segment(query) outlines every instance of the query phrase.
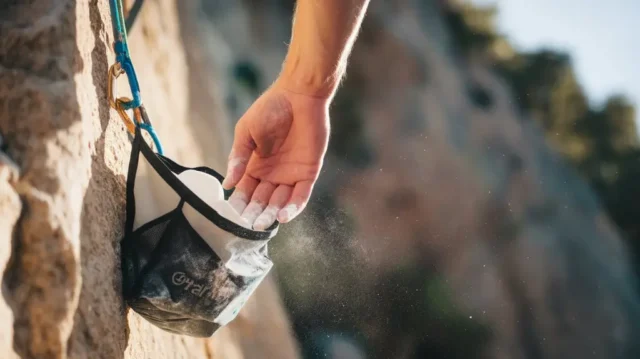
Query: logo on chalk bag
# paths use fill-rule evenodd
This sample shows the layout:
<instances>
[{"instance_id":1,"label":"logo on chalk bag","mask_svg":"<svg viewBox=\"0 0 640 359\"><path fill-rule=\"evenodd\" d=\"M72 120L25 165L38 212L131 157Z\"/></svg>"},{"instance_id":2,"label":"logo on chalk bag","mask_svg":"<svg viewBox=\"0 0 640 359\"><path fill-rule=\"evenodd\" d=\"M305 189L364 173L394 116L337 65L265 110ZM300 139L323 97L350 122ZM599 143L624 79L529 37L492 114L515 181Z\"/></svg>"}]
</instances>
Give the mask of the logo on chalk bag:
<instances>
[{"instance_id":1,"label":"logo on chalk bag","mask_svg":"<svg viewBox=\"0 0 640 359\"><path fill-rule=\"evenodd\" d=\"M175 286L182 287L183 290L199 297L202 297L205 293L210 292L208 287L206 287L200 284L197 284L195 280L189 277L186 273L182 272L174 272L171 278L172 282Z\"/></svg>"}]
</instances>

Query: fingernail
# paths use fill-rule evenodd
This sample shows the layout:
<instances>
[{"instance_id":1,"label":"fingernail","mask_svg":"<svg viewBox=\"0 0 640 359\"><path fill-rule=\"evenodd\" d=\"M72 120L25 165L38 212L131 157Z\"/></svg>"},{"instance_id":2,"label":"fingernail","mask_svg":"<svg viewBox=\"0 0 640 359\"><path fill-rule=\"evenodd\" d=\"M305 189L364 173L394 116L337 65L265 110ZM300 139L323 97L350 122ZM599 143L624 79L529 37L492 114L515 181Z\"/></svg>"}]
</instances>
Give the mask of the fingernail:
<instances>
[{"instance_id":1,"label":"fingernail","mask_svg":"<svg viewBox=\"0 0 640 359\"><path fill-rule=\"evenodd\" d=\"M287 223L288 222L296 216L298 211L298 206L293 204L290 204L279 211L278 216L278 220L283 223Z\"/></svg>"},{"instance_id":2,"label":"fingernail","mask_svg":"<svg viewBox=\"0 0 640 359\"><path fill-rule=\"evenodd\" d=\"M276 218L279 208L272 206L268 206L258 217L255 222L253 228L260 231L265 230L269 227L275 222Z\"/></svg>"},{"instance_id":3,"label":"fingernail","mask_svg":"<svg viewBox=\"0 0 640 359\"><path fill-rule=\"evenodd\" d=\"M255 220L261 213L263 209L263 208L258 202L252 201L244 210L242 214L242 216L249 224L253 226Z\"/></svg>"},{"instance_id":4,"label":"fingernail","mask_svg":"<svg viewBox=\"0 0 640 359\"><path fill-rule=\"evenodd\" d=\"M232 208L240 215L242 214L247 205L248 199L248 197L243 193L236 190L230 197L228 201Z\"/></svg>"},{"instance_id":5,"label":"fingernail","mask_svg":"<svg viewBox=\"0 0 640 359\"><path fill-rule=\"evenodd\" d=\"M232 179L228 174L224 179L221 185L222 185L223 188L227 190L231 189L231 185L230 185L232 182L233 184Z\"/></svg>"}]
</instances>

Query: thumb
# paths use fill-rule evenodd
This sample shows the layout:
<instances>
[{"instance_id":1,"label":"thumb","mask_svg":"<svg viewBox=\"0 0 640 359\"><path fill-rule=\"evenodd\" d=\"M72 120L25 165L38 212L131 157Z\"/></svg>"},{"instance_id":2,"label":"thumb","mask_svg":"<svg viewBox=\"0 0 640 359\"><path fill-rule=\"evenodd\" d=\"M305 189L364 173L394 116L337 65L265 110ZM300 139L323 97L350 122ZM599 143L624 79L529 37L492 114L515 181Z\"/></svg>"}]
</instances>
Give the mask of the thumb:
<instances>
[{"instance_id":1,"label":"thumb","mask_svg":"<svg viewBox=\"0 0 640 359\"><path fill-rule=\"evenodd\" d=\"M234 187L240 180L244 174L248 163L251 156L256 147L255 143L252 138L248 128L242 125L242 122L238 122L235 130L234 141L229 157L226 176L222 184L223 188L228 190Z\"/></svg>"}]
</instances>

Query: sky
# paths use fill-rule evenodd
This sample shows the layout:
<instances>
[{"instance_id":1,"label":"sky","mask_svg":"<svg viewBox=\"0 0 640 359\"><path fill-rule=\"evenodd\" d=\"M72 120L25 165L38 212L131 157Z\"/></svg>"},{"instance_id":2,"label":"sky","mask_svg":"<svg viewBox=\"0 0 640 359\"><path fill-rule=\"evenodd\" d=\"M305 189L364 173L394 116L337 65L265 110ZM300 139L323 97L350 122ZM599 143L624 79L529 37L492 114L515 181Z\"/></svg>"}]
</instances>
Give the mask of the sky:
<instances>
[{"instance_id":1,"label":"sky","mask_svg":"<svg viewBox=\"0 0 640 359\"><path fill-rule=\"evenodd\" d=\"M499 31L508 37L517 49L526 50L547 46L566 51L571 55L578 78L594 105L600 105L610 95L617 93L625 94L636 106L636 122L640 121L640 0L470 0L473 4L484 5L497 4L498 11L497 24Z\"/></svg>"}]
</instances>

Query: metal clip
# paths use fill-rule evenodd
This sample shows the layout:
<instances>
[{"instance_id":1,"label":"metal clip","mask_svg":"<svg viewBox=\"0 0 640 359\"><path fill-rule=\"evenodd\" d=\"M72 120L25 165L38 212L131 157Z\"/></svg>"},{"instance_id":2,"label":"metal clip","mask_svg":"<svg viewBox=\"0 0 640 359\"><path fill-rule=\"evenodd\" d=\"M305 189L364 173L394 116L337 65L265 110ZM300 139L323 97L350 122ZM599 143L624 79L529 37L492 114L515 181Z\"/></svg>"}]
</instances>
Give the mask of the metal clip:
<instances>
[{"instance_id":1,"label":"metal clip","mask_svg":"<svg viewBox=\"0 0 640 359\"><path fill-rule=\"evenodd\" d=\"M122 68L121 68L119 63L115 63L109 68L109 72L108 77L109 75L108 86L108 98L109 104L113 109L117 109L116 105L117 91L117 84L116 80L123 72Z\"/></svg>"},{"instance_id":2,"label":"metal clip","mask_svg":"<svg viewBox=\"0 0 640 359\"><path fill-rule=\"evenodd\" d=\"M130 62L131 61L125 61L123 66L122 62L116 62L109 68L108 93L109 99L109 103L112 108L116 109L117 89L117 79L121 74L126 74L133 99L131 99L124 97L119 97L126 100L122 102L122 106L125 110L137 108L141 105L141 98L140 91L134 69Z\"/></svg>"},{"instance_id":3,"label":"metal clip","mask_svg":"<svg viewBox=\"0 0 640 359\"><path fill-rule=\"evenodd\" d=\"M124 103L124 108L129 109L138 108L142 103L141 95L139 85L135 71L130 59L128 58L119 61L121 69L126 73L132 97L134 98L129 101Z\"/></svg>"},{"instance_id":4,"label":"metal clip","mask_svg":"<svg viewBox=\"0 0 640 359\"><path fill-rule=\"evenodd\" d=\"M135 124L131 119L124 108L123 104L131 100L122 96L121 98L117 98L115 101L115 108L123 121L128 130L131 134L135 134ZM136 110L138 109L134 109L134 113Z\"/></svg>"}]
</instances>

